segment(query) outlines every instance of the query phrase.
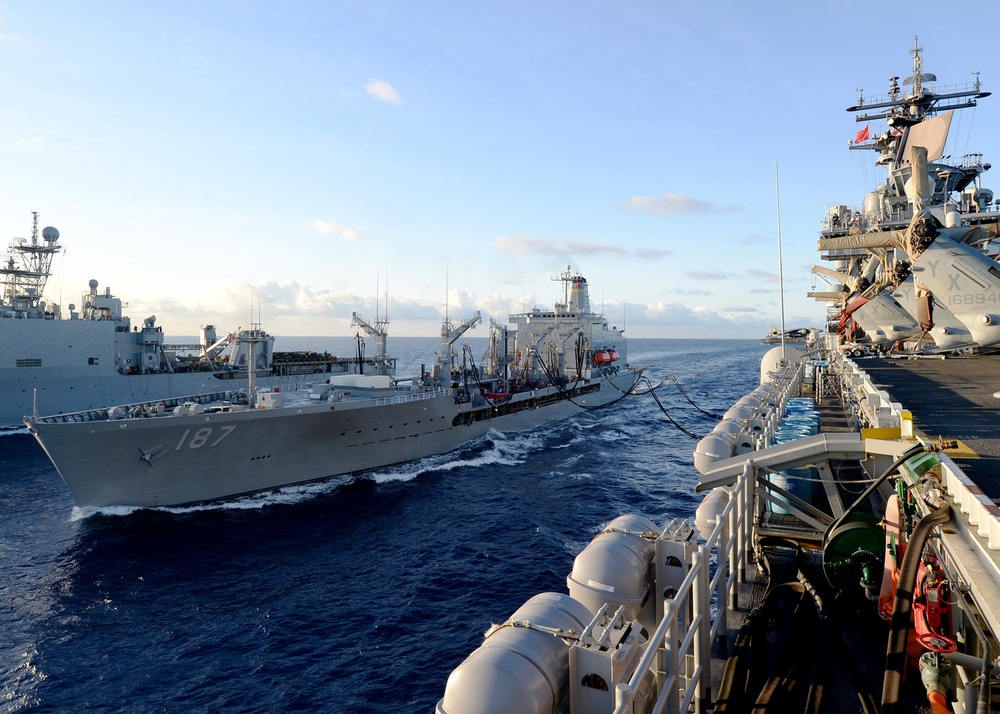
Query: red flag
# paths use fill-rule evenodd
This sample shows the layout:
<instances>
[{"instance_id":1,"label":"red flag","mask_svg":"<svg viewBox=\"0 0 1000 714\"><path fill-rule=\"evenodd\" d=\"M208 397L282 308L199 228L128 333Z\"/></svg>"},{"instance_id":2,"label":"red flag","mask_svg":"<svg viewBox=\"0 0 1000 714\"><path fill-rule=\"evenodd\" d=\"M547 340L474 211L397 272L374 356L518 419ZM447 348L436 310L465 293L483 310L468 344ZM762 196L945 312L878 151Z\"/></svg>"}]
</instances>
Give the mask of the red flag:
<instances>
[{"instance_id":1,"label":"red flag","mask_svg":"<svg viewBox=\"0 0 1000 714\"><path fill-rule=\"evenodd\" d=\"M855 143L860 143L866 141L870 138L870 126L866 125L863 129L859 130L856 135Z\"/></svg>"}]
</instances>

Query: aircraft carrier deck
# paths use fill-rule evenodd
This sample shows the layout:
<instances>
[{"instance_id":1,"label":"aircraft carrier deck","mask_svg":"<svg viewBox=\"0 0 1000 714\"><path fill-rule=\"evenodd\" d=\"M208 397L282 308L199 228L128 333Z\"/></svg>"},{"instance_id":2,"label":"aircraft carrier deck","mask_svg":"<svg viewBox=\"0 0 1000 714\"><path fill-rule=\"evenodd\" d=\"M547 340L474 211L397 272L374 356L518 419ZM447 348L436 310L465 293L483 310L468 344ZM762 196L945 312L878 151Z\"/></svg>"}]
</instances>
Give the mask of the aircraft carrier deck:
<instances>
[{"instance_id":1,"label":"aircraft carrier deck","mask_svg":"<svg viewBox=\"0 0 1000 714\"><path fill-rule=\"evenodd\" d=\"M992 395L1000 389L1000 354L984 354L965 358L876 358L859 360L859 364L871 377L874 382L912 413L915 429L926 438L958 439L960 443L958 450L950 449L945 451L994 503L1000 504L1000 400Z\"/></svg>"}]
</instances>

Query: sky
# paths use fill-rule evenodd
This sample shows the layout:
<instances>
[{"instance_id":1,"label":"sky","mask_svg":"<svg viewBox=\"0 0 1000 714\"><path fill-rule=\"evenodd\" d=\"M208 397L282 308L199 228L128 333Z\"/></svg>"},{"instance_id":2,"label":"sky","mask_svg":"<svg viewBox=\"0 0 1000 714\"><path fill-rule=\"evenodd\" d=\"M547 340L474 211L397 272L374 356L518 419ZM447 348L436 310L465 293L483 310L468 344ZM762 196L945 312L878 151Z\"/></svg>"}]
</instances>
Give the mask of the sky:
<instances>
[{"instance_id":1,"label":"sky","mask_svg":"<svg viewBox=\"0 0 1000 714\"><path fill-rule=\"evenodd\" d=\"M349 336L351 313L388 319L390 336L435 336L446 313L456 323L480 310L485 320L552 304L564 295L556 277L570 266L589 280L592 304L631 337L759 338L780 321L779 270L783 274L785 327L822 326L825 308L805 295L826 285L810 277L822 218L834 204L855 205L886 176L871 165L874 155L847 149L859 126L845 107L887 91L889 76L909 76L915 35L940 86L971 82L980 71L984 89L1000 91L1000 57L939 3L909 2L898 12L852 0L836 3L657 0L488 2L178 0L173 2L0 0L0 248L31 231L31 211L60 231L64 252L55 259L45 298L60 305L78 304L91 278L126 302L134 324L153 314L168 335L195 335L206 322L231 330L255 322L276 336ZM948 153L992 152L1000 104L992 97L954 122Z\"/></svg>"}]
</instances>

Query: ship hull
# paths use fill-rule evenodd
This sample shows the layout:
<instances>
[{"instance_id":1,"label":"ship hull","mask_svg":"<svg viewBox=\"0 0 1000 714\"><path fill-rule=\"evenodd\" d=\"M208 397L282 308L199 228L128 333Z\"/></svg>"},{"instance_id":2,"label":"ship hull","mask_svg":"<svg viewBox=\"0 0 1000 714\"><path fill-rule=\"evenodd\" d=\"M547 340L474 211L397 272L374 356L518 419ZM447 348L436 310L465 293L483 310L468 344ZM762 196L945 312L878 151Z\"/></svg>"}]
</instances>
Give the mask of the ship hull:
<instances>
[{"instance_id":1,"label":"ship hull","mask_svg":"<svg viewBox=\"0 0 1000 714\"><path fill-rule=\"evenodd\" d=\"M449 451L492 430L513 431L527 429L614 401L634 385L638 372L626 369L607 380L595 379L578 388L573 399L562 398L554 387L520 395L498 407L457 404L449 394L399 400L321 404L226 413L65 423L42 420L29 421L29 427L50 458L81 507L127 506L148 507L173 506L216 500L400 463Z\"/></svg>"}]
</instances>

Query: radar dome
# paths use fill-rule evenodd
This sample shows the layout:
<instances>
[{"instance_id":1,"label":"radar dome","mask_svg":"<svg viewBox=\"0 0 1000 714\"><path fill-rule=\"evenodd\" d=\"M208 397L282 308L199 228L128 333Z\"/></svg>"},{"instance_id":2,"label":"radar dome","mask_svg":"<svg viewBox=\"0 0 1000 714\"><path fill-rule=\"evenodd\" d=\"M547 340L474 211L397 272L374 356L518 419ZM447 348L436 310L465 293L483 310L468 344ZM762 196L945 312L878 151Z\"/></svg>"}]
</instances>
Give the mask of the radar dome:
<instances>
[{"instance_id":1,"label":"radar dome","mask_svg":"<svg viewBox=\"0 0 1000 714\"><path fill-rule=\"evenodd\" d=\"M59 236L59 231L55 228L50 226L43 228L42 233L43 239L49 241L54 241L58 240Z\"/></svg>"}]
</instances>

